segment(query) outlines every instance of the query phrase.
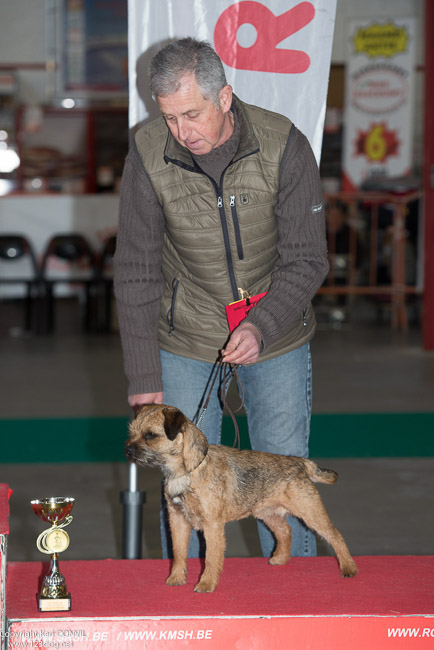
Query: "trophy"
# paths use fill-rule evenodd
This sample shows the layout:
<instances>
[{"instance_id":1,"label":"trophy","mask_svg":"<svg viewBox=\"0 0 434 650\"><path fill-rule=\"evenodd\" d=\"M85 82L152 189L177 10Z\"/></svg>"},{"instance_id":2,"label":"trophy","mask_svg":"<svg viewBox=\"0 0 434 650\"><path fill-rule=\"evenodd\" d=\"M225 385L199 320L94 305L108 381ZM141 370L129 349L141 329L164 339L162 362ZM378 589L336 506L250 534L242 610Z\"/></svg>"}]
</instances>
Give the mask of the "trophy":
<instances>
[{"instance_id":1,"label":"trophy","mask_svg":"<svg viewBox=\"0 0 434 650\"><path fill-rule=\"evenodd\" d=\"M70 514L74 505L75 499L71 497L51 497L31 501L31 505L34 512L42 521L49 523L51 527L40 534L36 543L38 550L43 553L52 555L49 572L44 578L41 591L38 595L38 605L39 611L69 611L71 607L71 598L64 577L60 571L58 559L59 554L67 549L69 545L69 535L63 528L70 524L73 518Z\"/></svg>"}]
</instances>

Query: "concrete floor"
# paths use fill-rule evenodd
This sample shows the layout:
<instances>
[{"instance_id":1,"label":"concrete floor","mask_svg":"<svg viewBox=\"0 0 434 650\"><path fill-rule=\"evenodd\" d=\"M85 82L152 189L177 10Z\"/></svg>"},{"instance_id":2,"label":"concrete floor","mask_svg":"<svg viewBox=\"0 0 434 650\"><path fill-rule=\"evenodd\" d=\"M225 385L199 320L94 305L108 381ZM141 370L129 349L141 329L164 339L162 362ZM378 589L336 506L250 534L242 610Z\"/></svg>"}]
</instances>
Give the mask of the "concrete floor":
<instances>
[{"instance_id":1,"label":"concrete floor","mask_svg":"<svg viewBox=\"0 0 434 650\"><path fill-rule=\"evenodd\" d=\"M21 331L21 312L14 304L0 303L1 418L117 416L129 415L118 335L81 334L76 306L70 304L59 316L56 332L53 336L33 336ZM315 413L433 412L434 408L434 353L422 350L420 329L414 326L407 332L396 332L386 323L349 323L338 329L328 326L320 328L312 344L314 371L314 389L313 408ZM434 554L434 457L424 458L365 458L315 459L321 465L339 471L340 478L335 486L319 486L330 516L346 539L353 554ZM65 494L75 497L74 520L69 529L71 545L64 555L65 559L122 558L122 510L119 500L120 491L128 487L128 463L22 464L0 464L0 481L13 487L8 555L10 561L42 560L34 542L44 527L30 509L30 499ZM154 470L139 470L139 489L146 492L147 502L143 509L143 558L160 558L158 521L160 486L160 474ZM227 556L244 557L260 555L255 522L246 520L227 525ZM330 549L320 540L319 555L330 554Z\"/></svg>"}]
</instances>

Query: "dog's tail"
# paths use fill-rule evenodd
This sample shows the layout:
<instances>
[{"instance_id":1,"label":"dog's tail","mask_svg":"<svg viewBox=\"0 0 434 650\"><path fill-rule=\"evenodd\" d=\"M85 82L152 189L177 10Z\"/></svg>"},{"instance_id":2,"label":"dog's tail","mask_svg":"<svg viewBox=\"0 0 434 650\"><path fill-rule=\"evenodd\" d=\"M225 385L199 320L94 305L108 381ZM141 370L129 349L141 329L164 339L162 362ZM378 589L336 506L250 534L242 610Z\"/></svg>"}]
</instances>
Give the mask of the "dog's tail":
<instances>
[{"instance_id":1,"label":"dog's tail","mask_svg":"<svg viewBox=\"0 0 434 650\"><path fill-rule=\"evenodd\" d=\"M308 459L304 459L306 470L308 474L312 481L321 483L332 484L336 482L338 478L338 474L333 470L325 469L320 468L316 463Z\"/></svg>"}]
</instances>

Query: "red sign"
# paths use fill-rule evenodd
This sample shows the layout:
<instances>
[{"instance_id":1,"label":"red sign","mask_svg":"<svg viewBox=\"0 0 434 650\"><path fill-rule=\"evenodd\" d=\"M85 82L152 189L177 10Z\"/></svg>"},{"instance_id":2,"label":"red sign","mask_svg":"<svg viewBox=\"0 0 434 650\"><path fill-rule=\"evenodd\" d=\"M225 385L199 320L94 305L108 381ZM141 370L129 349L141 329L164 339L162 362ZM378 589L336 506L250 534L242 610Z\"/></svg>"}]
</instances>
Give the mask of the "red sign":
<instances>
[{"instance_id":1,"label":"red sign","mask_svg":"<svg viewBox=\"0 0 434 650\"><path fill-rule=\"evenodd\" d=\"M311 2L302 2L279 16L274 15L270 9L258 2L251 0L246 0L230 6L221 14L216 24L214 34L214 42L216 50L224 63L233 68L274 73L296 74L305 72L309 68L310 58L306 52L299 50L277 48L282 41L299 31L311 22L315 16L315 10ZM243 24L250 24L255 27L257 34L257 39L251 47L244 47L239 44L237 38L237 31Z\"/></svg>"},{"instance_id":2,"label":"red sign","mask_svg":"<svg viewBox=\"0 0 434 650\"><path fill-rule=\"evenodd\" d=\"M121 619L77 620L71 619L13 621L6 633L10 650L26 647L31 648L56 649L76 648L80 650L127 650L192 648L207 650L220 650L224 648L236 648L240 650L250 650L254 648L266 648L270 650L279 650L285 647L301 650L365 650L372 647L377 650L417 648L423 650L433 648L434 630L432 619L421 617L385 617L330 616L326 617L217 618L183 619Z\"/></svg>"}]
</instances>

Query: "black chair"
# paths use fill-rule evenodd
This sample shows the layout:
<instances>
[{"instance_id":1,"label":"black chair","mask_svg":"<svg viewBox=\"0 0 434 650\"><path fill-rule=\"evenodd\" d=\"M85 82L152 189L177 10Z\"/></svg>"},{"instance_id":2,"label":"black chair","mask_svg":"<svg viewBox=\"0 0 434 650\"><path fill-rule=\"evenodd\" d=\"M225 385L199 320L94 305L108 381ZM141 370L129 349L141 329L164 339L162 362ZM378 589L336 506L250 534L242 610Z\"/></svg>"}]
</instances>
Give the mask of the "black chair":
<instances>
[{"instance_id":1,"label":"black chair","mask_svg":"<svg viewBox=\"0 0 434 650\"><path fill-rule=\"evenodd\" d=\"M45 304L45 332L52 332L55 327L55 303L54 296L56 284L68 284L70 289L77 288L84 290L84 313L83 326L86 331L91 330L91 290L96 281L96 269L94 252L87 240L83 235L76 233L59 233L51 237L46 246L41 265L41 285L43 289Z\"/></svg>"},{"instance_id":2,"label":"black chair","mask_svg":"<svg viewBox=\"0 0 434 650\"><path fill-rule=\"evenodd\" d=\"M32 329L33 321L33 309L35 300L39 295L39 284L40 276L36 258L33 248L29 240L24 235L12 233L10 234L0 234L0 282L2 285L13 284L22 284L25 288L24 328L28 331Z\"/></svg>"},{"instance_id":3,"label":"black chair","mask_svg":"<svg viewBox=\"0 0 434 650\"><path fill-rule=\"evenodd\" d=\"M112 330L112 313L113 291L113 264L116 247L116 235L111 235L105 242L97 264L97 275L99 288L98 295L99 300L98 303L99 307L98 312L98 330L108 333ZM102 302L102 310L100 304Z\"/></svg>"}]
</instances>

